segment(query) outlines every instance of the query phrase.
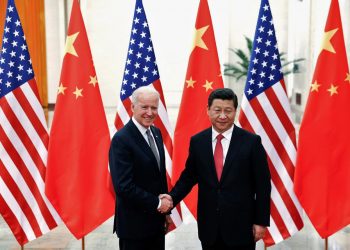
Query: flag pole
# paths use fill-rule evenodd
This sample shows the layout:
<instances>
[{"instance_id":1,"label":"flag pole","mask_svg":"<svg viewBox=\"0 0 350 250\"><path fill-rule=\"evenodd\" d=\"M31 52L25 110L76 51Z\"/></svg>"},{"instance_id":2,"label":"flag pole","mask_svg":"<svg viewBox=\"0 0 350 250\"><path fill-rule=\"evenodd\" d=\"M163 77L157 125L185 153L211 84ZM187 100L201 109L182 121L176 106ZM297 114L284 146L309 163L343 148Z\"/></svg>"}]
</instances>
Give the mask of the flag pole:
<instances>
[{"instance_id":1,"label":"flag pole","mask_svg":"<svg viewBox=\"0 0 350 250\"><path fill-rule=\"evenodd\" d=\"M267 247L265 243L264 246L264 250L267 250Z\"/></svg>"},{"instance_id":2,"label":"flag pole","mask_svg":"<svg viewBox=\"0 0 350 250\"><path fill-rule=\"evenodd\" d=\"M21 246L21 250L24 250L24 246L22 244Z\"/></svg>"},{"instance_id":3,"label":"flag pole","mask_svg":"<svg viewBox=\"0 0 350 250\"><path fill-rule=\"evenodd\" d=\"M83 235L82 240L82 250L85 250L85 238Z\"/></svg>"},{"instance_id":4,"label":"flag pole","mask_svg":"<svg viewBox=\"0 0 350 250\"><path fill-rule=\"evenodd\" d=\"M328 250L328 237L326 237L325 240L325 250Z\"/></svg>"}]
</instances>

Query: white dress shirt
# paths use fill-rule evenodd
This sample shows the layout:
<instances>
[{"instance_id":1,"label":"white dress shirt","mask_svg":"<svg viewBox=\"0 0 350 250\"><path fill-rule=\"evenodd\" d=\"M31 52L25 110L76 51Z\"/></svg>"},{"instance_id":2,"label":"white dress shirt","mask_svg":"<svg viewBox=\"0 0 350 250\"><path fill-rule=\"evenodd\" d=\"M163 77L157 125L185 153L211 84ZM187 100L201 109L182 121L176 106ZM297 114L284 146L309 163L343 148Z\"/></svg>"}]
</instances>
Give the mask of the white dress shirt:
<instances>
[{"instance_id":1,"label":"white dress shirt","mask_svg":"<svg viewBox=\"0 0 350 250\"><path fill-rule=\"evenodd\" d=\"M229 146L231 140L232 134L234 127L234 125L232 125L232 127L223 133L222 132L223 137L221 141L223 149L223 163L225 163L225 161ZM213 153L214 153L216 144L217 142L216 136L221 133L218 132L212 127L212 145Z\"/></svg>"}]
</instances>

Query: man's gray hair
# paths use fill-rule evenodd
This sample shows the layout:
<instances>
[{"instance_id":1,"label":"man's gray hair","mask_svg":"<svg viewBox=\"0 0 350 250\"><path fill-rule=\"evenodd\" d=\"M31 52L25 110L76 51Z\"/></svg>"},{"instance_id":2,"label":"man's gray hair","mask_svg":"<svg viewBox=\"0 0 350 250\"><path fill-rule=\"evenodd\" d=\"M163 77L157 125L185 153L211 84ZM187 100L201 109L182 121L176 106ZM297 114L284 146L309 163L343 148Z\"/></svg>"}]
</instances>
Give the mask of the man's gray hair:
<instances>
[{"instance_id":1,"label":"man's gray hair","mask_svg":"<svg viewBox=\"0 0 350 250\"><path fill-rule=\"evenodd\" d=\"M137 89L132 93L131 100L132 104L136 105L135 104L137 103L139 95L142 94L154 94L158 99L159 101L160 96L157 90L152 87L148 86L142 86Z\"/></svg>"}]
</instances>

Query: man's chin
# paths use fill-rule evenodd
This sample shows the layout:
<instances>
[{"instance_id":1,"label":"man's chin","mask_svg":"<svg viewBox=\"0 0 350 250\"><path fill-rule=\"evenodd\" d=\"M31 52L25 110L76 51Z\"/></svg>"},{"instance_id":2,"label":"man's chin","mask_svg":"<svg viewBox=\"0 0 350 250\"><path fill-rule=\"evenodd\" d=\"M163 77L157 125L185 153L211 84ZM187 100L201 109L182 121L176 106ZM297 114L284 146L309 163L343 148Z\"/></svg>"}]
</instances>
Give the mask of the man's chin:
<instances>
[{"instance_id":1,"label":"man's chin","mask_svg":"<svg viewBox=\"0 0 350 250\"><path fill-rule=\"evenodd\" d=\"M226 125L222 125L224 126L217 126L218 130L221 130L219 131L218 132L222 133L229 129L230 128Z\"/></svg>"},{"instance_id":2,"label":"man's chin","mask_svg":"<svg viewBox=\"0 0 350 250\"><path fill-rule=\"evenodd\" d=\"M144 122L143 125L143 126L148 127L150 127L153 123L153 121L146 121L148 122Z\"/></svg>"}]
</instances>

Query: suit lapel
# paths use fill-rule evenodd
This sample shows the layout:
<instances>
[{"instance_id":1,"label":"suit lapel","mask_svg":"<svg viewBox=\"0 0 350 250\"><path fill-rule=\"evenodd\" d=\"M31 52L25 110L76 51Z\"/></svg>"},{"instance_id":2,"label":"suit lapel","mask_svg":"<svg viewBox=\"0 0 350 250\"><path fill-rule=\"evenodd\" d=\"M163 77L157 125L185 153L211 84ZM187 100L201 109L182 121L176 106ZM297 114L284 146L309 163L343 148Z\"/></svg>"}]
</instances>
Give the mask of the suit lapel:
<instances>
[{"instance_id":1,"label":"suit lapel","mask_svg":"<svg viewBox=\"0 0 350 250\"><path fill-rule=\"evenodd\" d=\"M154 165L158 168L157 160L156 159L150 147L141 133L131 119L128 124L129 125L132 132L133 136L135 140L136 145L139 145L142 150L148 155L149 155L153 158L155 163ZM153 129L152 132L154 131ZM157 145L158 147L158 144Z\"/></svg>"},{"instance_id":2,"label":"suit lapel","mask_svg":"<svg viewBox=\"0 0 350 250\"><path fill-rule=\"evenodd\" d=\"M239 151L239 144L241 143L239 139L240 135L240 128L236 126L235 126L232 133L231 139L225 161L223 168L223 170L220 182L222 182L225 177L232 166L233 161L235 157Z\"/></svg>"},{"instance_id":3,"label":"suit lapel","mask_svg":"<svg viewBox=\"0 0 350 250\"><path fill-rule=\"evenodd\" d=\"M208 164L209 170L211 174L208 176L213 176L216 183L218 183L219 182L217 176L214 159L212 141L212 128L208 128L204 135L204 140L202 144L203 146L203 153L204 151L203 157Z\"/></svg>"}]
</instances>

